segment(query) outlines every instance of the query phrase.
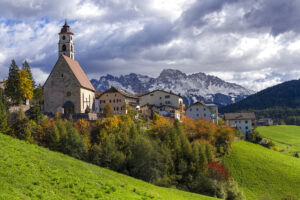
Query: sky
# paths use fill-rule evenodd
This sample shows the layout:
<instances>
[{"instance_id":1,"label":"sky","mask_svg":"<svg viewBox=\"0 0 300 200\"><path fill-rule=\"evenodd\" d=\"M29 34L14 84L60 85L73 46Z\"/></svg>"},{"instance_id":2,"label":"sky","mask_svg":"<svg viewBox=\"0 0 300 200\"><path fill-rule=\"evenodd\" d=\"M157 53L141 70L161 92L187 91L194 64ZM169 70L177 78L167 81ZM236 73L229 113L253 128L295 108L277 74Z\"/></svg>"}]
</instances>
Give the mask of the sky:
<instances>
[{"instance_id":1,"label":"sky","mask_svg":"<svg viewBox=\"0 0 300 200\"><path fill-rule=\"evenodd\" d=\"M43 84L58 58L58 33L66 17L74 33L75 58L81 65L91 79L108 74L117 75L128 74L132 72L157 77L163 69L178 69L188 74L202 72L217 76L227 81L239 84L249 89L257 91L285 81L300 78L300 0L294 0L191 0L67 0L0 0L0 80L6 78L11 60L15 59L20 67L25 59L31 65L34 77L38 83Z\"/></svg>"}]
</instances>

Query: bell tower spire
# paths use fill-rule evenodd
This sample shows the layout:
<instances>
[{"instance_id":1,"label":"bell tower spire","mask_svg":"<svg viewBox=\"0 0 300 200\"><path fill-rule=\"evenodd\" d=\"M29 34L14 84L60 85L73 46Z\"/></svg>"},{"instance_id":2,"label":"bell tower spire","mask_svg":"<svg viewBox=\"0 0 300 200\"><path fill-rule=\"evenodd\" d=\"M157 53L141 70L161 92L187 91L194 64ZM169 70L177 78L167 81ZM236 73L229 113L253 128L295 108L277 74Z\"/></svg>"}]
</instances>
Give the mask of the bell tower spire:
<instances>
[{"instance_id":1,"label":"bell tower spire","mask_svg":"<svg viewBox=\"0 0 300 200\"><path fill-rule=\"evenodd\" d=\"M67 19L65 19L65 23L61 29L60 34L59 32L59 37L58 50L59 56L62 55L68 56L69 57L74 60L74 50L73 35L74 35L70 27L67 22Z\"/></svg>"}]
</instances>

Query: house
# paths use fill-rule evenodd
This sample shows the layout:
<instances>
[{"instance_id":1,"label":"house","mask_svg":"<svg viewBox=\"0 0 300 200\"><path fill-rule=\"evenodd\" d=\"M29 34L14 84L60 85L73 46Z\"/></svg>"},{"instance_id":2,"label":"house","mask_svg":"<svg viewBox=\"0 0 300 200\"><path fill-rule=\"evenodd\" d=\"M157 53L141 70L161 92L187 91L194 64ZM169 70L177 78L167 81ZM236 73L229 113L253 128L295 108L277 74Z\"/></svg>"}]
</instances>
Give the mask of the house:
<instances>
[{"instance_id":1,"label":"house","mask_svg":"<svg viewBox=\"0 0 300 200\"><path fill-rule=\"evenodd\" d=\"M70 27L66 21L59 34L58 53L59 57L55 65L46 81L44 85L44 111L47 113L52 113L61 112L67 115L78 113L84 113L88 110L92 109L94 104L95 96L95 89L89 80L87 76L84 71L80 65L74 58L74 53L73 34Z\"/></svg>"},{"instance_id":2,"label":"house","mask_svg":"<svg viewBox=\"0 0 300 200\"><path fill-rule=\"evenodd\" d=\"M129 112L124 107L125 103L131 107L131 109L136 109L139 103L139 98L135 95L127 91L120 88L115 87L111 87L111 88L101 94L97 100L98 101L99 109L99 113L103 113L104 108L107 103L109 103L111 104L115 114L121 114Z\"/></svg>"},{"instance_id":3,"label":"house","mask_svg":"<svg viewBox=\"0 0 300 200\"><path fill-rule=\"evenodd\" d=\"M142 113L150 113L152 117L154 112L167 117L175 118L180 120L181 115L185 113L185 106L183 103L183 99L180 95L172 93L171 91L169 92L161 90L156 90L140 95L140 105ZM145 110L150 109L150 112Z\"/></svg>"},{"instance_id":4,"label":"house","mask_svg":"<svg viewBox=\"0 0 300 200\"><path fill-rule=\"evenodd\" d=\"M200 101L193 104L188 107L186 111L186 116L187 116L195 120L200 119L200 118L208 121L212 121L217 124L218 124L218 109L217 105L213 104L204 104L206 103L202 100L200 100Z\"/></svg>"},{"instance_id":5,"label":"house","mask_svg":"<svg viewBox=\"0 0 300 200\"><path fill-rule=\"evenodd\" d=\"M255 127L255 122L256 118L254 113L252 112L248 112L250 113L225 113L224 115L224 119L227 125L234 127L241 130L242 131L245 136L247 132L251 132Z\"/></svg>"},{"instance_id":6,"label":"house","mask_svg":"<svg viewBox=\"0 0 300 200\"><path fill-rule=\"evenodd\" d=\"M258 120L257 123L258 126L272 126L274 123L272 119L268 118L262 118Z\"/></svg>"}]
</instances>

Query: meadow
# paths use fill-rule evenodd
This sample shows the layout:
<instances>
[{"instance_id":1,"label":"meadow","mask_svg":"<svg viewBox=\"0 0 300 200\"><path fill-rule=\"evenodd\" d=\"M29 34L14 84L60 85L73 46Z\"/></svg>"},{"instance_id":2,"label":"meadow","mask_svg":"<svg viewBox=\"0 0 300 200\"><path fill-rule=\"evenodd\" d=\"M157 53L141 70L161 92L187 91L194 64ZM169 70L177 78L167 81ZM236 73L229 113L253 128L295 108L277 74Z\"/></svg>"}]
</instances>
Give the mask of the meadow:
<instances>
[{"instance_id":1,"label":"meadow","mask_svg":"<svg viewBox=\"0 0 300 200\"><path fill-rule=\"evenodd\" d=\"M300 181L299 177L300 173L300 159L282 154L282 153L271 150L260 145L255 144L243 141L238 142L234 142L233 147L230 153L224 157L225 164L229 169L233 177L243 191L246 198L251 200L262 199L279 200L286 196L291 195L300 200Z\"/></svg>"},{"instance_id":2,"label":"meadow","mask_svg":"<svg viewBox=\"0 0 300 200\"><path fill-rule=\"evenodd\" d=\"M6 135L0 134L0 199L25 199L49 199L53 200L58 199L78 199L127 200L147 200L151 199L166 200L213 200L214 198L169 188L158 187L142 181L81 161L65 155L61 153L53 152L45 148L34 145L27 142L16 139Z\"/></svg>"},{"instance_id":3,"label":"meadow","mask_svg":"<svg viewBox=\"0 0 300 200\"><path fill-rule=\"evenodd\" d=\"M280 125L276 126L265 126L259 127L256 129L260 134L262 136L265 138L270 139L275 143L276 144L274 145L279 147L280 151L288 155L294 155L297 151L299 155L300 153L300 126L284 125Z\"/></svg>"}]
</instances>

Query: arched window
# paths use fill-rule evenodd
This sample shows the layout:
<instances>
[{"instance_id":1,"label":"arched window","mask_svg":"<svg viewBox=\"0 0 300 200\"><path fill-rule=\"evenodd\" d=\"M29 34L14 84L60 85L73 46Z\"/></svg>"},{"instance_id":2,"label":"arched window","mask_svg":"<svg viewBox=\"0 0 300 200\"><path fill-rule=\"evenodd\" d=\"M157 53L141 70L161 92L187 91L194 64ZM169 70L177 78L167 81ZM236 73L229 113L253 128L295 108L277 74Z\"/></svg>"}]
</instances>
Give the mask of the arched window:
<instances>
[{"instance_id":1,"label":"arched window","mask_svg":"<svg viewBox=\"0 0 300 200\"><path fill-rule=\"evenodd\" d=\"M62 36L62 39L65 40L67 38L64 36Z\"/></svg>"},{"instance_id":2,"label":"arched window","mask_svg":"<svg viewBox=\"0 0 300 200\"><path fill-rule=\"evenodd\" d=\"M73 45L71 45L71 51L73 51Z\"/></svg>"},{"instance_id":3,"label":"arched window","mask_svg":"<svg viewBox=\"0 0 300 200\"><path fill-rule=\"evenodd\" d=\"M62 51L66 51L66 45L63 45L62 47Z\"/></svg>"}]
</instances>

